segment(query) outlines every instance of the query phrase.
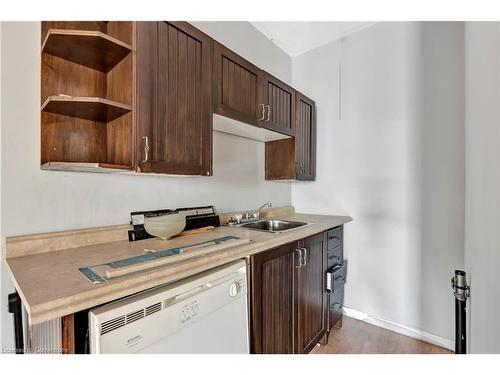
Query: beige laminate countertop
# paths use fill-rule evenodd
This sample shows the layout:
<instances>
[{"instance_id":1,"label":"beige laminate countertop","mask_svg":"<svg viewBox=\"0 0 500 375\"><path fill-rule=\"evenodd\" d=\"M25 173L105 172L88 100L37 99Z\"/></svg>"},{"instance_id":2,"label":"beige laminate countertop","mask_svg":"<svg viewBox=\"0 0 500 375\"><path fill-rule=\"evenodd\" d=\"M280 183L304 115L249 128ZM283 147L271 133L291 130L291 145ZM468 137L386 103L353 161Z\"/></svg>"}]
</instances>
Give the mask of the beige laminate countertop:
<instances>
[{"instance_id":1,"label":"beige laminate countertop","mask_svg":"<svg viewBox=\"0 0 500 375\"><path fill-rule=\"evenodd\" d=\"M144 290L181 279L220 265L289 243L346 223L353 220L347 216L316 215L297 213L276 218L312 223L311 225L282 233L276 234L225 226L216 228L213 232L175 238L165 241L150 239L133 242L123 240L37 254L19 256L6 259L7 266L17 290L28 312L30 324L36 324L109 302ZM144 254L144 249L160 250L194 244L229 235L251 239L253 243L215 252L205 256L153 269L111 280L98 284L93 284L80 273L79 268Z\"/></svg>"}]
</instances>

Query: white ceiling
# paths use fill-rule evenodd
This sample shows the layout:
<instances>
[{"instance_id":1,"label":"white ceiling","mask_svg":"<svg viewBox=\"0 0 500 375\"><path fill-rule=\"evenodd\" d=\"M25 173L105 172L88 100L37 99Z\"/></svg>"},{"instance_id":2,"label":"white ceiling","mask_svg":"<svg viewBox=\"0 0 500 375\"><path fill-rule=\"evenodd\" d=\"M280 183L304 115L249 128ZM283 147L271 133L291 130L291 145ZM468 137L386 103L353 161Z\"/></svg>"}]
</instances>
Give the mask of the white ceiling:
<instances>
[{"instance_id":1,"label":"white ceiling","mask_svg":"<svg viewBox=\"0 0 500 375\"><path fill-rule=\"evenodd\" d=\"M374 22L283 22L251 22L256 28L292 57L294 57L303 53L334 41L359 30L366 27L371 26Z\"/></svg>"}]
</instances>

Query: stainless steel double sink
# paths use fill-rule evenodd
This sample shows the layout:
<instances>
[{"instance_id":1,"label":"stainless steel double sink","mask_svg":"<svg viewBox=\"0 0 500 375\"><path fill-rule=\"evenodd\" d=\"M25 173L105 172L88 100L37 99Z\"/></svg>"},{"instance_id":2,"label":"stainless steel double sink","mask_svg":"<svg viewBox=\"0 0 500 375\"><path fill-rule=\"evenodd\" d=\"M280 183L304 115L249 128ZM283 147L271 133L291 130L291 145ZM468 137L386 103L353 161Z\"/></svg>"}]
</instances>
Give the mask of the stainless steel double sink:
<instances>
[{"instance_id":1,"label":"stainless steel double sink","mask_svg":"<svg viewBox=\"0 0 500 375\"><path fill-rule=\"evenodd\" d=\"M264 220L260 220L239 224L231 226L242 228L272 233L281 233L307 226L311 224L304 222L291 221L272 219L266 219Z\"/></svg>"}]
</instances>

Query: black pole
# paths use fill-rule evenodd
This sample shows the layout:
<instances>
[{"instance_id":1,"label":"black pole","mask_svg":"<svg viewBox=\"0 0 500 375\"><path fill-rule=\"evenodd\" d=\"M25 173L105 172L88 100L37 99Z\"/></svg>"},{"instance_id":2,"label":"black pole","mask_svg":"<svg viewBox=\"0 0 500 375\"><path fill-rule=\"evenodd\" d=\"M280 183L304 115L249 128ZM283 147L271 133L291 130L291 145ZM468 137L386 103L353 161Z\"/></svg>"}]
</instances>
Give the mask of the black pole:
<instances>
[{"instance_id":1,"label":"black pole","mask_svg":"<svg viewBox=\"0 0 500 375\"><path fill-rule=\"evenodd\" d=\"M23 324L22 319L22 303L20 297L17 292L8 295L8 311L13 314L14 324L15 344L16 348L16 354L24 354Z\"/></svg>"},{"instance_id":2,"label":"black pole","mask_svg":"<svg viewBox=\"0 0 500 375\"><path fill-rule=\"evenodd\" d=\"M455 313L456 317L455 328L455 354L466 354L466 302L455 299Z\"/></svg>"},{"instance_id":3,"label":"black pole","mask_svg":"<svg viewBox=\"0 0 500 375\"><path fill-rule=\"evenodd\" d=\"M455 354L466 354L466 301L469 296L469 286L467 286L465 272L460 270L455 270L455 274L451 281L455 299Z\"/></svg>"}]
</instances>

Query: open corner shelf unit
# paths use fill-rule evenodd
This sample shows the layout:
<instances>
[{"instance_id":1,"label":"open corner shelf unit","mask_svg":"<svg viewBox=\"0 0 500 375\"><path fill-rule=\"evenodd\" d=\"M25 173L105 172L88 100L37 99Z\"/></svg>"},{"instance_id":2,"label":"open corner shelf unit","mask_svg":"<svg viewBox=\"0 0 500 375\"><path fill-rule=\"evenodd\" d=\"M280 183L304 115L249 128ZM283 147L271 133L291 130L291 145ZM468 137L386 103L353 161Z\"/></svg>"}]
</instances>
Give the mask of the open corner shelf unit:
<instances>
[{"instance_id":1,"label":"open corner shelf unit","mask_svg":"<svg viewBox=\"0 0 500 375\"><path fill-rule=\"evenodd\" d=\"M79 64L107 73L122 60L132 51L132 46L99 31L74 30L56 29L49 29L42 46L42 52L50 54L75 63Z\"/></svg>"},{"instance_id":2,"label":"open corner shelf unit","mask_svg":"<svg viewBox=\"0 0 500 375\"><path fill-rule=\"evenodd\" d=\"M134 170L133 144L133 53L133 36L134 24L130 21L42 21L41 96L41 169L48 170L77 171L112 173Z\"/></svg>"}]
</instances>

